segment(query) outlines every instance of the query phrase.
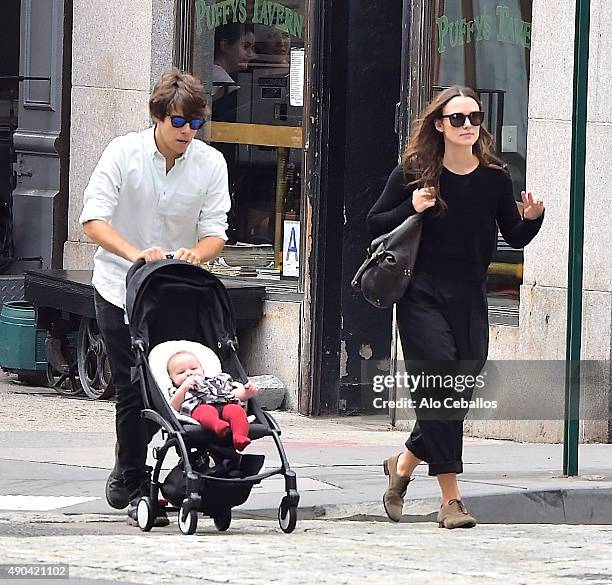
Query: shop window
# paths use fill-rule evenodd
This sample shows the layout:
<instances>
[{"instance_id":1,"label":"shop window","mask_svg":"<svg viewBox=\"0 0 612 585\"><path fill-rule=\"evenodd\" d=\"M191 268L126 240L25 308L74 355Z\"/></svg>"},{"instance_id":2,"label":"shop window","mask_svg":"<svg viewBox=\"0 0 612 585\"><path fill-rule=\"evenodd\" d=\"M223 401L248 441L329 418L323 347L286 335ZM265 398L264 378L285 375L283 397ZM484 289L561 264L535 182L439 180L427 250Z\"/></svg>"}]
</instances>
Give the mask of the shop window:
<instances>
[{"instance_id":1,"label":"shop window","mask_svg":"<svg viewBox=\"0 0 612 585\"><path fill-rule=\"evenodd\" d=\"M507 165L512 177L517 204L520 208L520 191L525 189L528 107L528 99L532 0L435 0L431 62L431 81L433 93L454 84L468 85L478 91L486 114L485 125L494 137L497 154ZM499 235L498 247L489 271L487 284L490 296L495 297L501 302L518 300L523 271L523 253L508 246Z\"/></svg>"},{"instance_id":2,"label":"shop window","mask_svg":"<svg viewBox=\"0 0 612 585\"><path fill-rule=\"evenodd\" d=\"M211 96L211 121L205 125L206 139L223 153L228 163L232 208L229 219L229 239L222 256L213 267L214 272L249 278L287 279L290 284L297 282L301 261L300 229L302 217L303 101L304 73L305 0L217 0L195 0L193 8L192 67L194 74L203 80Z\"/></svg>"}]
</instances>

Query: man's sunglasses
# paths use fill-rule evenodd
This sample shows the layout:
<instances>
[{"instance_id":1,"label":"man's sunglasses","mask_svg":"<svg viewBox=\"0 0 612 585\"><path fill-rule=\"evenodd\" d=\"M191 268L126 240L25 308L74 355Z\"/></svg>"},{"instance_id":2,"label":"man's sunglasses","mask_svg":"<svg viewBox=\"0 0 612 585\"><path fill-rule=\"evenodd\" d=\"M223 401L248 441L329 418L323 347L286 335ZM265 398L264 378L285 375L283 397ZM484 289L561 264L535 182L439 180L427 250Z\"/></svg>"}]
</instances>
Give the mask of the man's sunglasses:
<instances>
[{"instance_id":1,"label":"man's sunglasses","mask_svg":"<svg viewBox=\"0 0 612 585\"><path fill-rule=\"evenodd\" d=\"M189 120L182 116L174 115L170 117L171 125L176 128L183 128L187 122L192 130L199 130L204 124L204 119L200 118L194 118Z\"/></svg>"},{"instance_id":2,"label":"man's sunglasses","mask_svg":"<svg viewBox=\"0 0 612 585\"><path fill-rule=\"evenodd\" d=\"M450 125L456 128L461 127L464 125L466 118L468 118L472 126L479 126L483 123L484 119L484 112L480 111L474 111L467 115L460 113L455 113L448 115L442 115L441 118L449 118Z\"/></svg>"}]
</instances>

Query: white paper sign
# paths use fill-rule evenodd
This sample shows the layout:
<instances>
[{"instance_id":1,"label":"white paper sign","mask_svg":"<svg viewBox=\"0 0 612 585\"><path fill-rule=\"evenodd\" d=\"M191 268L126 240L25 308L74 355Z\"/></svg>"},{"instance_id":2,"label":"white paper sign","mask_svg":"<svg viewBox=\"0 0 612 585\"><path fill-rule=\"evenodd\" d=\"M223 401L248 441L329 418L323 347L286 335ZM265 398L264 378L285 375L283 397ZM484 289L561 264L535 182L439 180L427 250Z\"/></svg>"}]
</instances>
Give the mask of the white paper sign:
<instances>
[{"instance_id":1,"label":"white paper sign","mask_svg":"<svg viewBox=\"0 0 612 585\"><path fill-rule=\"evenodd\" d=\"M283 223L283 247L282 270L283 276L295 277L299 277L300 241L300 221L286 220Z\"/></svg>"},{"instance_id":2,"label":"white paper sign","mask_svg":"<svg viewBox=\"0 0 612 585\"><path fill-rule=\"evenodd\" d=\"M290 105L293 106L303 107L303 100L305 73L305 50L303 49L292 49L290 59Z\"/></svg>"}]
</instances>

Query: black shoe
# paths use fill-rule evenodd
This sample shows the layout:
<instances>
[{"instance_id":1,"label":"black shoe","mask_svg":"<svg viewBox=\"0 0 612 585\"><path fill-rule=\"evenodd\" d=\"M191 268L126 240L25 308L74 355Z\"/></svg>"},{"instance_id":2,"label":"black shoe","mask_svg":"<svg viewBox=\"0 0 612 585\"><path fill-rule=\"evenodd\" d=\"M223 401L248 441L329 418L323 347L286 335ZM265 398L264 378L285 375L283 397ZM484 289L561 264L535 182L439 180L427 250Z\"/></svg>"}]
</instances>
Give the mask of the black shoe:
<instances>
[{"instance_id":1,"label":"black shoe","mask_svg":"<svg viewBox=\"0 0 612 585\"><path fill-rule=\"evenodd\" d=\"M137 498L132 500L129 504L127 511L128 520L128 524L135 526L139 525L138 524L137 513L139 498ZM153 524L154 527L164 527L169 525L169 519L168 519L165 507L161 506L158 506L156 512L156 517Z\"/></svg>"},{"instance_id":2,"label":"black shoe","mask_svg":"<svg viewBox=\"0 0 612 585\"><path fill-rule=\"evenodd\" d=\"M129 493L125 486L122 474L118 469L116 465L108 476L106 484L105 493L108 504L115 509L122 509L128 506L129 502Z\"/></svg>"},{"instance_id":3,"label":"black shoe","mask_svg":"<svg viewBox=\"0 0 612 585\"><path fill-rule=\"evenodd\" d=\"M129 493L125 486L123 476L120 469L119 460L119 445L117 441L115 444L115 461L114 466L107 479L105 490L105 493L108 504L115 509L125 509L128 505L130 500Z\"/></svg>"},{"instance_id":4,"label":"black shoe","mask_svg":"<svg viewBox=\"0 0 612 585\"><path fill-rule=\"evenodd\" d=\"M122 473L120 471L119 463L117 458L118 454L118 446L116 443L115 450L115 465L108 477L106 482L105 493L108 504L115 509L123 509L127 507L130 501L130 495L125 485ZM145 466L145 477L142 485L138 492L137 496L148 494L150 490L150 478L152 470L151 466Z\"/></svg>"}]
</instances>

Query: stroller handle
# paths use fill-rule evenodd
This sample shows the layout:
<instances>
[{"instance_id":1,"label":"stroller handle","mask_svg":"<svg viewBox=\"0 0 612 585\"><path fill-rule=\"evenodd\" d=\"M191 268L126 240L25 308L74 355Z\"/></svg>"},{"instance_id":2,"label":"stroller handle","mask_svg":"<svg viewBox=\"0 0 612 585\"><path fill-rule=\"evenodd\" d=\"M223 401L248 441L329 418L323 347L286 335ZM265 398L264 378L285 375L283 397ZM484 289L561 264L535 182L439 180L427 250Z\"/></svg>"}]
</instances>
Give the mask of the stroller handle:
<instances>
[{"instance_id":1,"label":"stroller handle","mask_svg":"<svg viewBox=\"0 0 612 585\"><path fill-rule=\"evenodd\" d=\"M130 278L134 275L135 272L141 268L147 263L144 258L140 258L134 262L128 271L126 278L126 282L129 282ZM175 252L168 252L164 255L166 260L170 260L174 259Z\"/></svg>"},{"instance_id":2,"label":"stroller handle","mask_svg":"<svg viewBox=\"0 0 612 585\"><path fill-rule=\"evenodd\" d=\"M135 261L129 269L127 274L126 277L126 283L128 283L135 273L135 272L141 268L146 264L146 260L142 258L139 258L139 259Z\"/></svg>"}]
</instances>

